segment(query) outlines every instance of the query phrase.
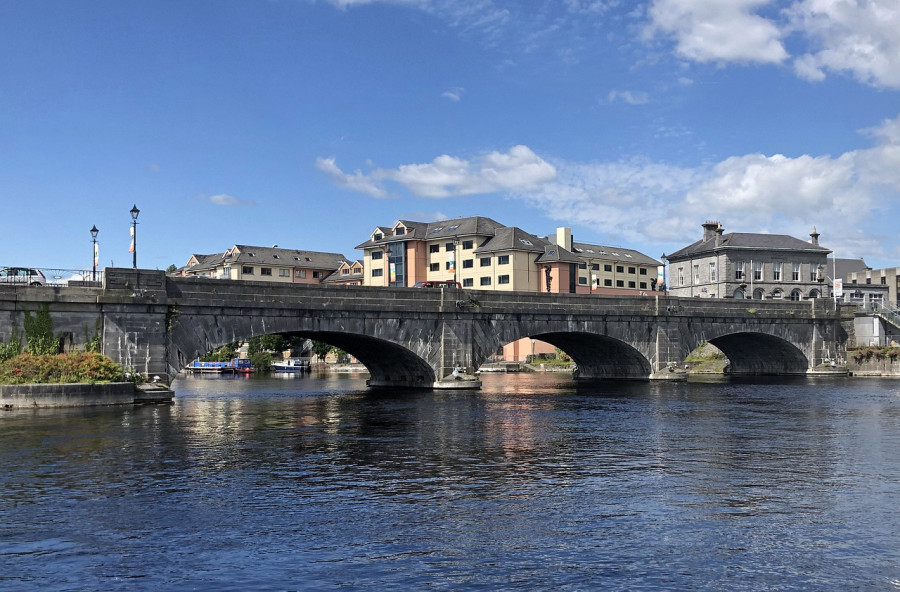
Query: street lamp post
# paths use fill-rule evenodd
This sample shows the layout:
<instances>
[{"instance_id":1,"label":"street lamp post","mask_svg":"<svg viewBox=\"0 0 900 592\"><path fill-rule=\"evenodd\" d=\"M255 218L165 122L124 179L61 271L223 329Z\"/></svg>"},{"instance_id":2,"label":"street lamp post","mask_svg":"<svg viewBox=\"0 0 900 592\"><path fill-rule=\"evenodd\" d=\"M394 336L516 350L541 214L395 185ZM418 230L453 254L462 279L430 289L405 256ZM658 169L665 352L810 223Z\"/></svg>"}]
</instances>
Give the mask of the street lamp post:
<instances>
[{"instance_id":1,"label":"street lamp post","mask_svg":"<svg viewBox=\"0 0 900 592\"><path fill-rule=\"evenodd\" d=\"M99 231L95 225L93 225L90 231L92 237L93 247L93 254L92 258L93 262L92 278L92 282L96 282L96 270L98 263L98 257L97 236Z\"/></svg>"},{"instance_id":2,"label":"street lamp post","mask_svg":"<svg viewBox=\"0 0 900 592\"><path fill-rule=\"evenodd\" d=\"M137 222L140 211L135 204L130 211L131 216L133 220L131 250L133 254L133 268L137 270L137 258L136 235L136 230Z\"/></svg>"},{"instance_id":3,"label":"street lamp post","mask_svg":"<svg viewBox=\"0 0 900 592\"><path fill-rule=\"evenodd\" d=\"M667 294L668 288L666 276L666 254L663 252L661 256L661 260L663 265L663 275L664 273L663 282L663 290L664 294Z\"/></svg>"}]
</instances>

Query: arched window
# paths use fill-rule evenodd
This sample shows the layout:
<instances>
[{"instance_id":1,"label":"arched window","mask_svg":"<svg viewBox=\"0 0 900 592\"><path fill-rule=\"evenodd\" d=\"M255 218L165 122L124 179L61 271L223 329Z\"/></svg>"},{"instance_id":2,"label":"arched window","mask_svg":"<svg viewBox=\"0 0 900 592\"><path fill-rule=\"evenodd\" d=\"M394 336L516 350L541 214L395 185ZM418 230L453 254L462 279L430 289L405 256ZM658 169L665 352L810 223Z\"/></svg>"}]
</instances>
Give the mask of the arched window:
<instances>
[{"instance_id":1,"label":"arched window","mask_svg":"<svg viewBox=\"0 0 900 592\"><path fill-rule=\"evenodd\" d=\"M753 299L757 300L761 300L764 299L764 291L762 288L758 288L754 290L753 295Z\"/></svg>"},{"instance_id":2,"label":"arched window","mask_svg":"<svg viewBox=\"0 0 900 592\"><path fill-rule=\"evenodd\" d=\"M733 298L736 299L745 299L745 294L744 292L740 287L733 292Z\"/></svg>"},{"instance_id":3,"label":"arched window","mask_svg":"<svg viewBox=\"0 0 900 592\"><path fill-rule=\"evenodd\" d=\"M773 291L772 296L773 299L779 300L783 299L784 295L783 291L781 289L777 289Z\"/></svg>"},{"instance_id":4,"label":"arched window","mask_svg":"<svg viewBox=\"0 0 900 592\"><path fill-rule=\"evenodd\" d=\"M793 289L790 295L790 300L794 301L798 301L802 299L802 294L800 290L798 289Z\"/></svg>"},{"instance_id":5,"label":"arched window","mask_svg":"<svg viewBox=\"0 0 900 592\"><path fill-rule=\"evenodd\" d=\"M820 294L818 290L814 289L812 289L809 294L809 299L816 299L820 297Z\"/></svg>"}]
</instances>

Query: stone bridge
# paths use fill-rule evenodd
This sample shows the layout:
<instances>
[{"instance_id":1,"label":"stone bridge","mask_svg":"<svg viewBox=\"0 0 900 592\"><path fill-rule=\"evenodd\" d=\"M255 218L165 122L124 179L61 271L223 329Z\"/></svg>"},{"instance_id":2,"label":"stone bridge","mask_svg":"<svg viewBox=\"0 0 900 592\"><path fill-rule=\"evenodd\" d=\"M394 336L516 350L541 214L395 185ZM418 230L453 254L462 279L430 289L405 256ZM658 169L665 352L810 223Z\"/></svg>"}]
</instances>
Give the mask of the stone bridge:
<instances>
[{"instance_id":1,"label":"stone bridge","mask_svg":"<svg viewBox=\"0 0 900 592\"><path fill-rule=\"evenodd\" d=\"M55 331L76 348L99 333L104 353L128 368L169 379L195 359L220 346L265 334L293 333L337 346L360 360L370 372L370 386L431 388L458 385L451 374L456 366L471 373L507 343L525 337L542 340L563 349L577 364L582 378L668 378L670 365L679 363L702 342L711 342L728 356L733 374L763 375L806 374L827 359L844 359L851 325L831 300L784 301L678 298L661 295L623 297L465 290L457 291L394 288L289 284L167 277L160 271L107 268L103 287L0 287L0 340L7 340L14 326L22 333L24 313L48 304Z\"/></svg>"}]
</instances>

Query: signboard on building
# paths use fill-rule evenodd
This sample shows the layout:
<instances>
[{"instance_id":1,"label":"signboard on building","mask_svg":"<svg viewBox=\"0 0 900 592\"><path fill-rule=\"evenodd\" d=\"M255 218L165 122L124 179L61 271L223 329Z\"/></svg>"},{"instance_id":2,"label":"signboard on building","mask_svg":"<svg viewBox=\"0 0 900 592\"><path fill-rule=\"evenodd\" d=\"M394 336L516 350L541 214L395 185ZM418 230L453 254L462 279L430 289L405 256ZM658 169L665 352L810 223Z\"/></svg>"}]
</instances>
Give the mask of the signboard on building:
<instances>
[{"instance_id":1,"label":"signboard on building","mask_svg":"<svg viewBox=\"0 0 900 592\"><path fill-rule=\"evenodd\" d=\"M842 283L842 279L834 279L833 284L833 296L838 299L843 297Z\"/></svg>"}]
</instances>

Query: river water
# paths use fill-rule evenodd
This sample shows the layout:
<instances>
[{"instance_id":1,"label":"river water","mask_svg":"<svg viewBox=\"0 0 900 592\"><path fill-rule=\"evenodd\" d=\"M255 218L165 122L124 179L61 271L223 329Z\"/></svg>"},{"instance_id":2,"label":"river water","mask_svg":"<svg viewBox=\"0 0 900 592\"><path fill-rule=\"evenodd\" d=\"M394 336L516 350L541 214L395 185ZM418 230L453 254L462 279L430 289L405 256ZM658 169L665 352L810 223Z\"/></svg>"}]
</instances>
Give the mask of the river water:
<instances>
[{"instance_id":1,"label":"river water","mask_svg":"<svg viewBox=\"0 0 900 592\"><path fill-rule=\"evenodd\" d=\"M485 375L481 392L367 392L362 378L185 378L175 381L176 400L173 405L83 409L0 412L0 589L9 590L589 590L900 590L900 381L872 379L786 379L746 382L616 382L577 385L563 375Z\"/></svg>"}]
</instances>

